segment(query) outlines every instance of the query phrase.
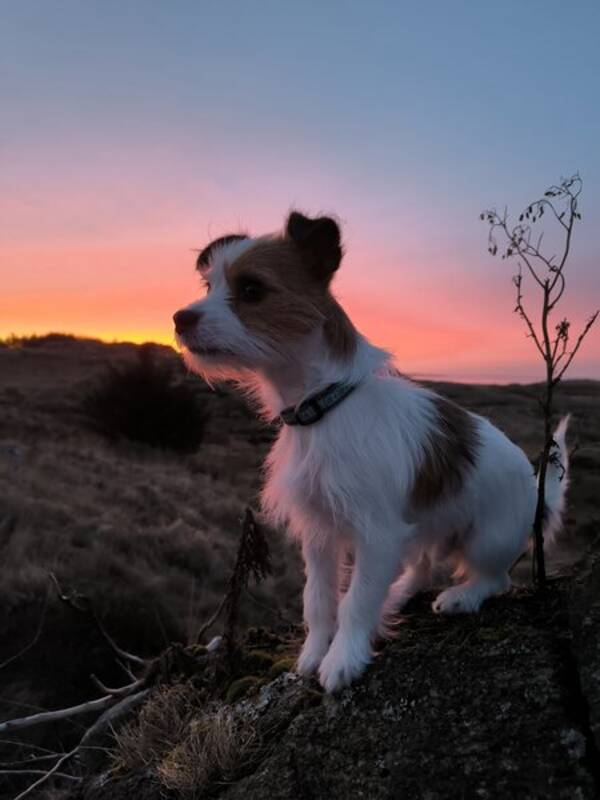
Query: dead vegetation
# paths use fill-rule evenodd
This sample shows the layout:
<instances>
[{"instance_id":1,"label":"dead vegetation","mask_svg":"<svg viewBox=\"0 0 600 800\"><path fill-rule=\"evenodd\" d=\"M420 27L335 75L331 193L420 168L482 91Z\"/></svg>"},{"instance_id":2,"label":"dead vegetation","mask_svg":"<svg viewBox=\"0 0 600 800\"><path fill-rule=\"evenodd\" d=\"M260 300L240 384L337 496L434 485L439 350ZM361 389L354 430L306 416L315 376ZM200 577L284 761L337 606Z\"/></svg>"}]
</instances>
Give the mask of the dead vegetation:
<instances>
[{"instance_id":1,"label":"dead vegetation","mask_svg":"<svg viewBox=\"0 0 600 800\"><path fill-rule=\"evenodd\" d=\"M151 763L166 786L178 784L182 791L191 791L195 785L201 788L215 772L221 774L234 763L239 763L239 755L252 739L246 727L243 734L235 727L231 711L221 708L214 711L198 710L191 701L192 697L206 700L239 677L239 667L244 657L236 646L240 602L252 576L258 583L269 575L271 568L269 548L251 510L246 508L235 564L224 599L200 633L206 632L225 611L224 637L227 647L221 648L221 637L217 637L207 646L169 647L153 659L144 659L120 647L109 634L95 613L87 597L76 591L65 592L52 574L60 600L80 610L89 610L102 635L120 659L131 681L117 688L108 688L95 674L90 677L103 696L72 706L0 722L0 735L90 714L101 714L84 732L78 744L67 753L55 753L45 768L32 770L29 761L16 762L15 767L7 772L20 776L36 775L36 780L18 794L16 800L22 800L54 777L77 782L79 775L66 771L69 762L94 746L95 739L108 726L115 730L124 708L128 710L132 703L145 697L149 689L158 688L150 703L144 706L134 730L126 729L117 741L121 760L128 768L143 767ZM182 687L169 688L173 682L185 680L188 675L200 680L204 691L192 693ZM192 769L186 759L193 756L196 760Z\"/></svg>"},{"instance_id":2,"label":"dead vegetation","mask_svg":"<svg viewBox=\"0 0 600 800\"><path fill-rule=\"evenodd\" d=\"M123 438L144 443L153 447L164 448L180 452L195 452L201 444L207 420L207 414L193 386L178 374L171 362L160 358L155 345L147 344L140 347L135 362L120 367L110 366L91 391L84 397L82 407L93 428L113 441Z\"/></svg>"},{"instance_id":3,"label":"dead vegetation","mask_svg":"<svg viewBox=\"0 0 600 800\"><path fill-rule=\"evenodd\" d=\"M189 681L191 672L199 717L215 698L233 705L292 667L295 643L271 640L263 633L244 640L243 655L232 636L234 658L225 658L228 670L217 675L195 643L216 610L221 607L220 625L230 617L226 596L235 584L236 540L241 510L255 495L260 479L259 467L270 437L235 398L198 389L211 415L199 453L176 455L139 444L108 442L87 430L79 410L82 397L109 360L117 364L135 360L135 347L63 340L20 349L17 343L0 351L0 533L0 642L1 718L7 720L81 705L93 698L105 701L103 727L124 730L109 716L137 695L147 703L178 681ZM574 477L567 523L567 539L591 535L598 524L597 496L600 453L599 384L583 381L566 383L557 390L557 410L574 412L573 435L581 441L573 461ZM67 755L57 772L78 778L80 756L94 752L90 740L73 756L87 725L93 728L98 712L3 735L11 744L0 743L4 765L27 761L27 769L44 771ZM273 572L235 604L239 627L299 620L301 573L294 551L279 534L269 538ZM446 385L437 387L450 398L492 418L534 457L539 450L537 387L472 387ZM176 752L163 780L182 781L177 791L184 792L183 750ZM11 798L42 775L4 776ZM49 797L75 781L63 778L43 786ZM109 686L119 691L140 680L146 682L122 694L111 694ZM194 749L209 739L201 725ZM118 654L114 643L125 644L126 655ZM167 348L161 357L176 359ZM61 592L49 578L53 572ZM49 757L37 764L31 757Z\"/></svg>"},{"instance_id":4,"label":"dead vegetation","mask_svg":"<svg viewBox=\"0 0 600 800\"><path fill-rule=\"evenodd\" d=\"M552 461L560 465L560 457L553 436L555 421L555 391L598 317L600 310L595 310L589 317L573 341L570 322L565 316L561 319L555 316L557 307L564 294L567 284L567 263L570 257L575 226L582 217L578 204L584 183L578 173L548 188L542 198L536 200L523 209L516 223L509 222L508 210L501 214L494 210L483 212L480 217L489 224L488 250L493 257L501 252L501 259L515 259L519 270L513 278L516 291L515 311L524 322L531 339L544 364L544 381L539 400L544 430L544 438L538 464L538 496L533 530L534 542L533 576L540 588L544 588L546 581L544 545L545 505L545 482L548 465ZM541 302L539 316L526 307L523 292L524 271L536 286ZM534 236L535 227L547 211L549 220L557 228L558 236L549 249L542 248L545 230ZM497 241L502 238L502 247ZM556 246L555 254L550 254Z\"/></svg>"},{"instance_id":5,"label":"dead vegetation","mask_svg":"<svg viewBox=\"0 0 600 800\"><path fill-rule=\"evenodd\" d=\"M144 705L137 719L116 733L112 768L120 772L151 768L165 788L178 791L185 798L201 797L206 786L214 779L229 781L256 744L256 733L248 722L237 719L235 713L229 706L217 705L207 707L198 705L199 695L192 685L188 684L163 688L156 691L149 702Z\"/></svg>"}]
</instances>

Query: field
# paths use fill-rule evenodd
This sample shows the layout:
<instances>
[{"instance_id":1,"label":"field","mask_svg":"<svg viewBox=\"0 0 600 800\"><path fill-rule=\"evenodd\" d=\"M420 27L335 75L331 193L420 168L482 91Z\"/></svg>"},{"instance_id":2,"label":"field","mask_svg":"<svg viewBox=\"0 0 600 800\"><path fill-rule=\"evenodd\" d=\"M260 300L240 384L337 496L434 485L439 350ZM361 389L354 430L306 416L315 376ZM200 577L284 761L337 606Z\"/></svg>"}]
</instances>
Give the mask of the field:
<instances>
[{"instance_id":1,"label":"field","mask_svg":"<svg viewBox=\"0 0 600 800\"><path fill-rule=\"evenodd\" d=\"M182 455L127 441L109 441L92 430L82 408L82 400L110 365L126 364L136 359L137 346L55 336L9 343L0 348L0 716L4 718L29 713L31 709L59 707L97 695L89 674L94 673L107 683L121 684L124 677L90 613L91 608L114 638L129 650L149 655L158 653L168 642L193 642L198 629L219 603L231 570L244 508L256 505L262 460L274 433L257 421L241 399L224 390L213 392L198 379L184 373L173 350L156 346L155 358L172 362L182 381L191 382L209 415L204 440L197 452ZM551 572L567 572L595 537L600 521L600 383L591 381L565 382L558 394L559 410L572 412L571 445L575 446L567 520L562 542L550 564ZM497 423L535 459L540 443L536 386L476 386L438 384L440 392ZM301 565L296 549L279 531L267 531L275 565L273 575L244 599L242 623L267 625L300 619ZM70 737L69 728L36 733L38 745L45 736ZM516 580L527 582L530 568L524 561L517 567Z\"/></svg>"}]
</instances>

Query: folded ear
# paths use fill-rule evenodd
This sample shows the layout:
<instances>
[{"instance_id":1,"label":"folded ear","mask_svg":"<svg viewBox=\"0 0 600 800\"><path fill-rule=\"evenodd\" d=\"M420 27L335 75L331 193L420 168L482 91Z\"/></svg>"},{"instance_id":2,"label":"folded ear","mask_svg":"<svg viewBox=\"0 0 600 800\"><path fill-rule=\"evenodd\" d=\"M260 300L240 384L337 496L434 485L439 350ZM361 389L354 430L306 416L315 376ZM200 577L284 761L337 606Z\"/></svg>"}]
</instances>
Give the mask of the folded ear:
<instances>
[{"instance_id":1,"label":"folded ear","mask_svg":"<svg viewBox=\"0 0 600 800\"><path fill-rule=\"evenodd\" d=\"M298 246L315 277L328 284L342 259L342 252L340 232L338 225L334 220L328 217L309 218L294 210L289 216L286 225L286 235Z\"/></svg>"},{"instance_id":2,"label":"folded ear","mask_svg":"<svg viewBox=\"0 0 600 800\"><path fill-rule=\"evenodd\" d=\"M211 258L217 249L224 247L236 241L247 239L247 235L243 234L231 234L219 238L213 241L204 248L199 254L196 261L196 269L202 274L207 271L210 265Z\"/></svg>"}]
</instances>

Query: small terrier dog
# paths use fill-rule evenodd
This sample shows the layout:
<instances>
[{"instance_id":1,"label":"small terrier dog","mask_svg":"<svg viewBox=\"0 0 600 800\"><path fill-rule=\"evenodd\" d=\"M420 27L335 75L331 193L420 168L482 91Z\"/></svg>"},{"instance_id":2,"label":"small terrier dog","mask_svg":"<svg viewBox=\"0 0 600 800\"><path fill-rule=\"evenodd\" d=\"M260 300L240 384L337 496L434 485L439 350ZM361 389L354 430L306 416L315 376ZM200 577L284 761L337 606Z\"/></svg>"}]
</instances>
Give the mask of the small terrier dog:
<instances>
[{"instance_id":1,"label":"small terrier dog","mask_svg":"<svg viewBox=\"0 0 600 800\"><path fill-rule=\"evenodd\" d=\"M231 379L255 399L268 419L281 421L280 433L267 459L262 506L274 524L285 524L301 542L305 565L304 616L308 631L298 662L298 672L307 675L317 671L324 689L332 693L356 679L371 659L373 638L386 631L386 620L420 590L431 588L433 569L442 562L451 564L458 582L441 592L433 604L434 612L447 614L476 612L487 598L509 590L509 569L527 547L537 504L536 478L525 454L486 419L471 413L399 374L389 353L372 345L357 331L329 288L343 255L338 224L330 217L309 218L294 210L287 219L283 232L264 236L228 235L211 242L198 256L197 267L206 288L206 296L174 314L176 336L188 367L211 382ZM555 432L556 449L546 478L546 536L552 536L559 528L567 485L566 418ZM348 590L341 592L340 567L352 552L353 568Z\"/></svg>"}]
</instances>

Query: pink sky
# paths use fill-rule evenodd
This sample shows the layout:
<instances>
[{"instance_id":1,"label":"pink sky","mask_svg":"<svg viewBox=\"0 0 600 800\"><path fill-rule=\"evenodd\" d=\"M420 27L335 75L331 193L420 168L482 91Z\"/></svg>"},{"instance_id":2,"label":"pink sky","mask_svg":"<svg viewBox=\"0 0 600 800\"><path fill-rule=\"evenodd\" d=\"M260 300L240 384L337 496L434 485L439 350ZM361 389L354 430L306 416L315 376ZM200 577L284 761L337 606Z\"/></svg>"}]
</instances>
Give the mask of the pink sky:
<instances>
[{"instance_id":1,"label":"pink sky","mask_svg":"<svg viewBox=\"0 0 600 800\"><path fill-rule=\"evenodd\" d=\"M423 7L383 1L378 16L359 4L271 4L262 11L243 4L202 4L179 0L174 14L169 4L110 4L101 8L67 0L57 6L14 4L6 11L1 34L3 122L0 144L0 337L59 331L108 339L172 343L171 315L200 291L191 250L222 234L242 229L256 235L279 229L290 208L340 215L347 253L334 288L359 329L376 343L394 350L401 370L417 375L474 380L533 380L543 372L519 319L513 313L512 265L489 258L479 211L494 204L518 211L563 175L579 169L584 178L583 213L569 267L570 281L562 311L578 326L600 303L600 99L598 89L600 14L597 10L550 9L539 1L498 8L459 3L431 14ZM569 375L600 378L600 325L591 334ZM548 52L561 52L567 30L578 46L558 71L539 69ZM534 93L512 91L532 71L537 75Z\"/></svg>"},{"instance_id":2,"label":"pink sky","mask_svg":"<svg viewBox=\"0 0 600 800\"><path fill-rule=\"evenodd\" d=\"M481 276L475 269L465 281L465 270L454 272L451 266L431 268L415 254L407 264L392 260L387 253L358 245L345 259L335 283L335 291L361 331L376 343L388 347L396 354L400 368L418 375L473 380L529 380L542 373L519 320L511 311L513 298L509 272L504 264L481 257ZM171 316L174 311L200 294L199 280L193 268L194 254L187 246L200 245L205 240L182 234L179 242L122 241L106 247L96 243L65 244L53 243L35 247L14 244L3 253L12 266L0 300L0 336L61 331L113 340L173 342ZM592 335L573 375L594 374L600 352L600 336ZM584 309L575 309L580 318ZM484 267L495 271L486 275Z\"/></svg>"}]
</instances>

